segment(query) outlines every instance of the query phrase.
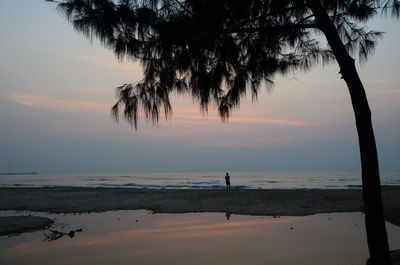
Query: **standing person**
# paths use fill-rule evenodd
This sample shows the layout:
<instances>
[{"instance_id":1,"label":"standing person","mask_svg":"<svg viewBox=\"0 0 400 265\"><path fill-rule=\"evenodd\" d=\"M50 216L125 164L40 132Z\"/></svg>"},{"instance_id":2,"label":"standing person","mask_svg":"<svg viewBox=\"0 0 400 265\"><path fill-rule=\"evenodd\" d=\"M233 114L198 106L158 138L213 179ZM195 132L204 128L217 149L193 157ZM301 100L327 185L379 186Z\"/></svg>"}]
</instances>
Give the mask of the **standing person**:
<instances>
[{"instance_id":1,"label":"standing person","mask_svg":"<svg viewBox=\"0 0 400 265\"><path fill-rule=\"evenodd\" d=\"M225 176L226 185L226 189L229 190L230 190L230 176L228 172L227 172Z\"/></svg>"}]
</instances>

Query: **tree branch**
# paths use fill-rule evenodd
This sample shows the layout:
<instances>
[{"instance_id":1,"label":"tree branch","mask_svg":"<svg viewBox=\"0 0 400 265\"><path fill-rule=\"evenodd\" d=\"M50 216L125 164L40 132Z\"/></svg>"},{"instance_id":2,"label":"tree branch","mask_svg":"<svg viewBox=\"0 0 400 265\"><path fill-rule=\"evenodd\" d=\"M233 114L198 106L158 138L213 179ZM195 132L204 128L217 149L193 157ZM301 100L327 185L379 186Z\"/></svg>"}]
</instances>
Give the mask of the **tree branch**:
<instances>
[{"instance_id":1,"label":"tree branch","mask_svg":"<svg viewBox=\"0 0 400 265\"><path fill-rule=\"evenodd\" d=\"M176 0L174 1L184 10L189 14L192 15L192 12L183 5L180 1Z\"/></svg>"},{"instance_id":2,"label":"tree branch","mask_svg":"<svg viewBox=\"0 0 400 265\"><path fill-rule=\"evenodd\" d=\"M319 28L318 24L314 23L310 23L312 24L296 24L271 26L261 27L257 27L247 28L249 27L243 28L228 28L223 30L223 33L253 33L257 32L274 31L285 30L300 29L304 29Z\"/></svg>"}]
</instances>

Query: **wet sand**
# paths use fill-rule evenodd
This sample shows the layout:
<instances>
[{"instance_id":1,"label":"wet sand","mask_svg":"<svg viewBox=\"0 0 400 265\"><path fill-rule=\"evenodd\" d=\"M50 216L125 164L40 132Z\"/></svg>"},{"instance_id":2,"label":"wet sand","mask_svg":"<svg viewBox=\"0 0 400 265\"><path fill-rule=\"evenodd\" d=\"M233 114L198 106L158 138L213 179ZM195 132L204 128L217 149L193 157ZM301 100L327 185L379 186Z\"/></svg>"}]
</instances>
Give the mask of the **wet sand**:
<instances>
[{"instance_id":1,"label":"wet sand","mask_svg":"<svg viewBox=\"0 0 400 265\"><path fill-rule=\"evenodd\" d=\"M145 209L157 213L220 212L228 212L234 214L277 216L301 216L319 213L350 212L358 212L363 210L363 204L360 190L353 189L339 190L221 190L214 189L182 190L163 190L116 188L0 188L0 210L25 210L55 213L73 213L94 212L114 210L132 210ZM400 187L383 187L382 191L386 220L400 226Z\"/></svg>"},{"instance_id":2,"label":"wet sand","mask_svg":"<svg viewBox=\"0 0 400 265\"><path fill-rule=\"evenodd\" d=\"M13 234L17 234L25 232L30 231L41 229L49 226L55 222L53 220L45 217L31 216L8 216L6 217L0 217L0 236Z\"/></svg>"}]
</instances>

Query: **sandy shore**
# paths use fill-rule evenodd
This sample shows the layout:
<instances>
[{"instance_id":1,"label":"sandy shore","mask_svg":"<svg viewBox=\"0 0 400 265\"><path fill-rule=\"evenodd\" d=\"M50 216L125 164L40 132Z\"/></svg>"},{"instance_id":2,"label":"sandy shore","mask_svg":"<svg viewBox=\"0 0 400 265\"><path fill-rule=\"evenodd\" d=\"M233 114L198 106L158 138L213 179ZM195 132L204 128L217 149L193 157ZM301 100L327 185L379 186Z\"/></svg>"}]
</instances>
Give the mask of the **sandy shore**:
<instances>
[{"instance_id":1,"label":"sandy shore","mask_svg":"<svg viewBox=\"0 0 400 265\"><path fill-rule=\"evenodd\" d=\"M55 222L49 218L34 216L11 216L9 217L0 217L0 236L12 234L17 234L29 231L40 229L49 226Z\"/></svg>"},{"instance_id":2,"label":"sandy shore","mask_svg":"<svg viewBox=\"0 0 400 265\"><path fill-rule=\"evenodd\" d=\"M342 212L354 212L364 210L360 190L353 189L341 190L233 190L229 191L216 189L212 190L161 190L118 188L0 188L0 210L22 210L41 211L55 213L76 213L115 210L122 209L126 210L145 209L158 213L215 212L228 212L234 214L295 216L307 215L319 213ZM400 226L400 187L383 187L383 201L387 220Z\"/></svg>"}]
</instances>

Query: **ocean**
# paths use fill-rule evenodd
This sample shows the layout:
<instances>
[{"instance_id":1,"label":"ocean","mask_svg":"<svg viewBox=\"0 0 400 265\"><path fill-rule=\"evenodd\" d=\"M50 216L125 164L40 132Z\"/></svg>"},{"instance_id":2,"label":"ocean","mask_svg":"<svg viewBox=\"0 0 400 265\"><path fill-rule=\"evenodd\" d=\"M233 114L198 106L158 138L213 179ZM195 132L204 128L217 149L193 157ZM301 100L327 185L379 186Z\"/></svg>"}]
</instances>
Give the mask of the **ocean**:
<instances>
[{"instance_id":1,"label":"ocean","mask_svg":"<svg viewBox=\"0 0 400 265\"><path fill-rule=\"evenodd\" d=\"M224 172L209 172L207 173L159 173L153 174L147 173L136 174L132 173L116 174L52 174L30 173L0 173L0 187L98 187L121 188L176 189L220 189L225 188ZM232 189L353 189L361 189L361 173L356 171L343 171L341 172L230 172ZM385 171L381 173L381 182L383 186L400 186L400 171Z\"/></svg>"}]
</instances>

